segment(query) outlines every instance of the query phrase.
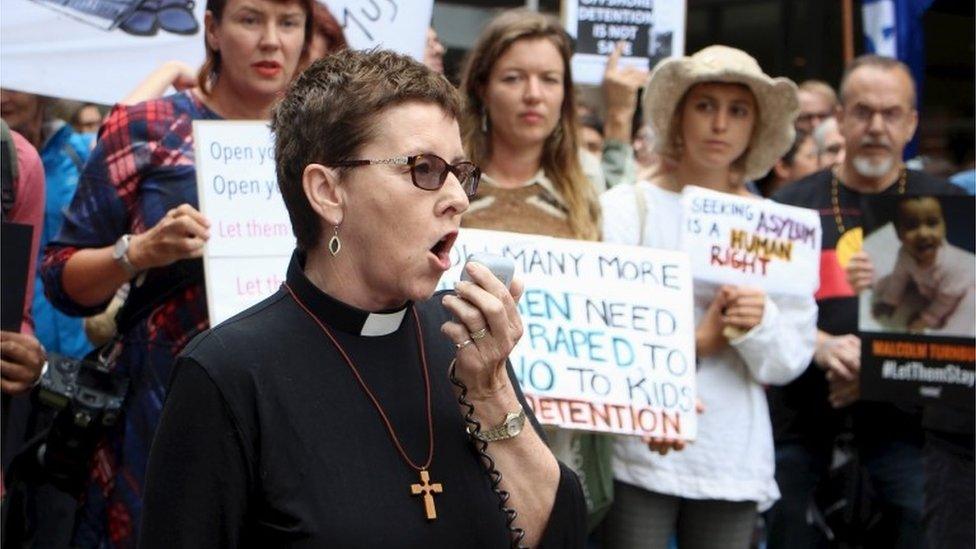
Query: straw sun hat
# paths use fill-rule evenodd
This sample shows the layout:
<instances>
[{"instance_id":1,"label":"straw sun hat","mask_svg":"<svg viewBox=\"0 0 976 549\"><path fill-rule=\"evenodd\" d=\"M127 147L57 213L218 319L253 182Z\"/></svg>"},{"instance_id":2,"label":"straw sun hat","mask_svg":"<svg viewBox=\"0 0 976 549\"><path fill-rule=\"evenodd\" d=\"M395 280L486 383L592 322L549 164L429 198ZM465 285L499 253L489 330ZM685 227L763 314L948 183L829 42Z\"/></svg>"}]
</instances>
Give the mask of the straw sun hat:
<instances>
[{"instance_id":1,"label":"straw sun hat","mask_svg":"<svg viewBox=\"0 0 976 549\"><path fill-rule=\"evenodd\" d=\"M694 84L705 82L739 83L748 86L755 97L758 108L758 125L754 132L742 163L745 180L753 180L765 175L773 165L791 146L795 136L793 124L798 111L797 86L787 78L772 78L764 73L755 59L741 50L716 44L687 57L672 58L661 61L651 73L645 94L644 111L658 139L657 151L667 154L676 150L670 125L679 101Z\"/></svg>"}]
</instances>

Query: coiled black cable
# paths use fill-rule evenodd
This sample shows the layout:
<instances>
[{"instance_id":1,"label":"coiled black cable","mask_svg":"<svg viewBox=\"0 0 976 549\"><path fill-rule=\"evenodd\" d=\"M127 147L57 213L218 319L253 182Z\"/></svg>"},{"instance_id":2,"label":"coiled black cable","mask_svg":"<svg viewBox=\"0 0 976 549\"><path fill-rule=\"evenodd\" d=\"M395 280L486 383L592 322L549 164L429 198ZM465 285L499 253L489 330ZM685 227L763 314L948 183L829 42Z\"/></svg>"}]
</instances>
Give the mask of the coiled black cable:
<instances>
[{"instance_id":1,"label":"coiled black cable","mask_svg":"<svg viewBox=\"0 0 976 549\"><path fill-rule=\"evenodd\" d=\"M474 406L467 399L467 387L456 377L456 359L451 362L449 369L449 377L452 384L459 388L458 402L466 411L464 417L471 441L480 456L487 471L492 489L499 498L499 508L506 516L506 525L511 534L511 548L516 549L528 549L521 544L525 536L524 529L513 526L518 515L516 510L506 506L511 494L499 487L503 476L495 467L495 462L487 451L488 443L474 436L474 433L481 433L481 423L473 417L474 413Z\"/></svg>"}]
</instances>

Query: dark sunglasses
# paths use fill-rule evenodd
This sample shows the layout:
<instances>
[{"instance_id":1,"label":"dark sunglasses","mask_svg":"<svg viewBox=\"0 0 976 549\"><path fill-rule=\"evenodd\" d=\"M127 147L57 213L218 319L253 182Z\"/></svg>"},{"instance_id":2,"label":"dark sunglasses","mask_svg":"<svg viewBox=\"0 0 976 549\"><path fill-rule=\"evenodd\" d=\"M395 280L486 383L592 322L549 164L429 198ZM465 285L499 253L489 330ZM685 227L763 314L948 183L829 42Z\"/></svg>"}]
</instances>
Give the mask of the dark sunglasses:
<instances>
[{"instance_id":1,"label":"dark sunglasses","mask_svg":"<svg viewBox=\"0 0 976 549\"><path fill-rule=\"evenodd\" d=\"M442 158L433 154L421 154L417 155L377 160L350 160L333 163L330 167L356 167L372 165L409 165L413 184L420 189L431 191L435 191L441 188L446 181L448 172L456 176L468 198L475 196L481 176L481 170L476 165L469 161L464 161L454 164L450 164Z\"/></svg>"}]
</instances>

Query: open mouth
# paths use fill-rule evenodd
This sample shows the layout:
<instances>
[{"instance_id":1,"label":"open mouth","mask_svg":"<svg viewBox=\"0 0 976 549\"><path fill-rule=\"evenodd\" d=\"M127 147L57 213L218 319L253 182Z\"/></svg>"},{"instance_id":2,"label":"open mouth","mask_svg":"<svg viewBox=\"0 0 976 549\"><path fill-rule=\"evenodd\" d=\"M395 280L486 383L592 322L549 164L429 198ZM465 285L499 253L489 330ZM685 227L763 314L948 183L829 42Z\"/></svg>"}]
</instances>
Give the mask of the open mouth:
<instances>
[{"instance_id":1,"label":"open mouth","mask_svg":"<svg viewBox=\"0 0 976 549\"><path fill-rule=\"evenodd\" d=\"M455 231L447 234L435 243L429 250L437 259L438 265L445 270L450 267L450 252L457 237L458 233Z\"/></svg>"}]
</instances>

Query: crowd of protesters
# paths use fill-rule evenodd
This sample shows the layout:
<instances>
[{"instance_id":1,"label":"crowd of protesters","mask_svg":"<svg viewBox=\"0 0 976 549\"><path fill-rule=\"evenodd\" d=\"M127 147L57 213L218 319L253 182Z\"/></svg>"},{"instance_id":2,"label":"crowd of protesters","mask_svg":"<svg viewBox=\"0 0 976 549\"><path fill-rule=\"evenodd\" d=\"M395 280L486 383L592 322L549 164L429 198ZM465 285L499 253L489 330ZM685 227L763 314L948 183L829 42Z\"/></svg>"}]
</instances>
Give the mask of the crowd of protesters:
<instances>
[{"instance_id":1,"label":"crowd of protesters","mask_svg":"<svg viewBox=\"0 0 976 549\"><path fill-rule=\"evenodd\" d=\"M836 87L821 81L794 82L767 74L747 52L719 45L661 63L650 71L619 67L620 48L610 56L603 83L603 109L579 102L571 74L572 41L554 18L523 10L508 10L487 23L459 74L458 113L438 103L457 125L465 159L480 168L480 187L456 208L460 226L680 250L680 192L689 185L816 210L823 227L820 287L814 296L784 298L757 287L695 285L694 306L700 433L694 444L550 429L544 433L553 455L578 473L587 509L588 544L594 547L810 547L975 547L974 419L972 412L938 404L921 407L861 401L857 295L876 281L871 257L850 245L861 224L860 198L870 194L964 194L962 187L908 167L903 155L919 124L916 87L909 70L897 60L867 55L850 61ZM13 204L4 195L4 219L35 227L21 333L2 332L4 541L18 547L135 547L142 523L164 532L160 517L144 517L145 490L167 490L146 477L151 455L180 456L151 448L177 357L195 336L210 329L201 262L211 225L199 210L192 129L193 120L271 120L278 102L307 67L348 47L337 22L320 3L307 0L208 0L204 66L196 68L175 61L147 70L147 77L135 90L122 90L113 109L81 104L66 122L52 115L54 99L2 89L5 161L12 166ZM76 486L51 482L18 469L50 418L30 396L46 366L46 352L79 359L97 348L110 349L115 370L128 380L121 419L97 442ZM442 73L444 48L429 28L424 70ZM293 523L289 539L299 546L310 525ZM443 169L460 179L457 157ZM339 242L341 220L325 236ZM245 509L242 516L260 520L262 510ZM407 177L423 193L412 164ZM458 357L471 339L456 342ZM143 536L144 546L163 546Z\"/></svg>"}]
</instances>

